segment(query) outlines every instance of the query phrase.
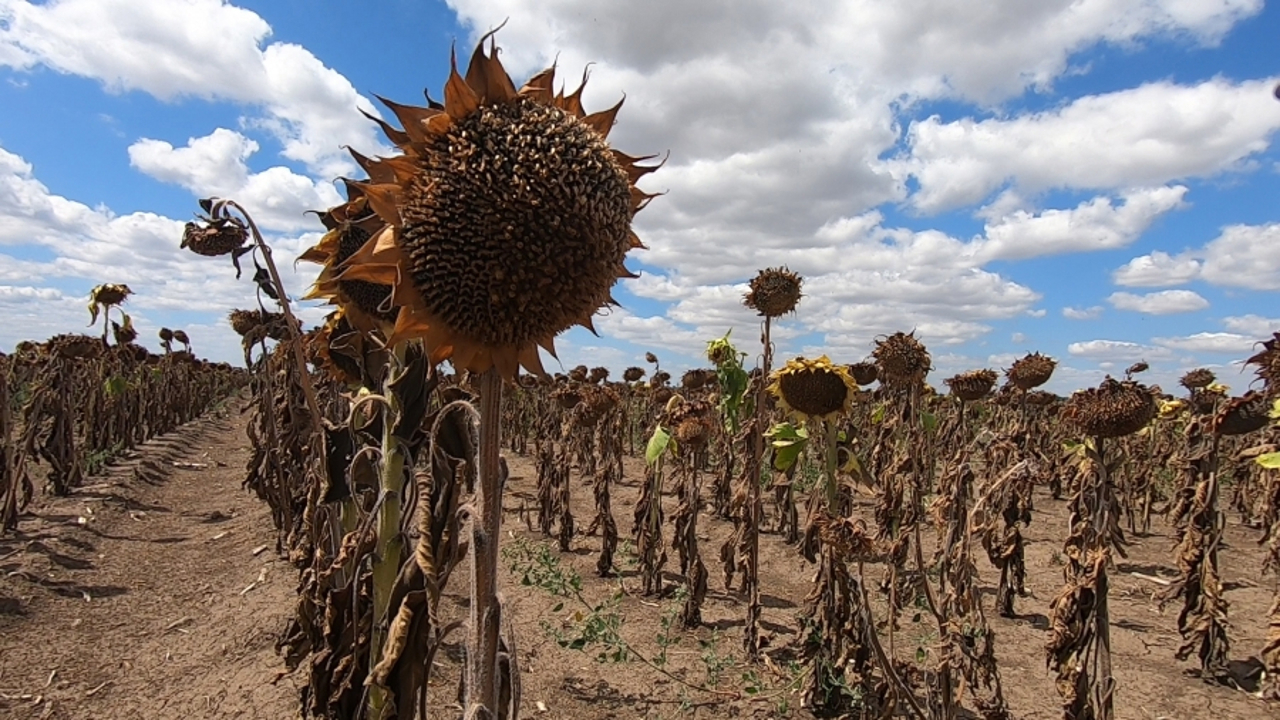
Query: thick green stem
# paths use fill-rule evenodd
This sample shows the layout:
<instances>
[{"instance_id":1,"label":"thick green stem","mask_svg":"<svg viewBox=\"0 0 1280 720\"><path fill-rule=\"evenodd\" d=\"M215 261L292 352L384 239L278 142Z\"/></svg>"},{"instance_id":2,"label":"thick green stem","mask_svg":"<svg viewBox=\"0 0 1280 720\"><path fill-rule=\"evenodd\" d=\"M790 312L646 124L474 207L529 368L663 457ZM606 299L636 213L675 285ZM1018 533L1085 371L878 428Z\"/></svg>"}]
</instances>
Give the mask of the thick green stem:
<instances>
[{"instance_id":1,"label":"thick green stem","mask_svg":"<svg viewBox=\"0 0 1280 720\"><path fill-rule=\"evenodd\" d=\"M400 439L393 432L400 413L399 401L392 387L400 372L404 372L405 348L401 345L393 349L393 361L384 387L386 402L383 406L382 465L379 501L377 507L377 548L373 561L373 624L368 667L373 668L380 662L390 619L388 613L392 591L400 571L403 546L401 534L402 508L401 489L403 484L405 453ZM387 689L372 684L369 688L368 717L372 720L380 720L390 698Z\"/></svg>"},{"instance_id":2,"label":"thick green stem","mask_svg":"<svg viewBox=\"0 0 1280 720\"><path fill-rule=\"evenodd\" d=\"M471 553L472 567L471 608L467 662L466 691L468 718L478 705L486 708L488 713L473 716L500 718L498 663L500 609L497 595L498 573L498 550L501 528L502 498L500 457L501 405L502 381L495 368L491 369L480 377L480 426L477 489L472 527Z\"/></svg>"},{"instance_id":3,"label":"thick green stem","mask_svg":"<svg viewBox=\"0 0 1280 720\"><path fill-rule=\"evenodd\" d=\"M839 485L837 476L838 440L838 423L834 418L824 421L826 433L824 452L824 479L827 499L828 511L831 515L838 517L844 515L841 507Z\"/></svg>"}]
</instances>

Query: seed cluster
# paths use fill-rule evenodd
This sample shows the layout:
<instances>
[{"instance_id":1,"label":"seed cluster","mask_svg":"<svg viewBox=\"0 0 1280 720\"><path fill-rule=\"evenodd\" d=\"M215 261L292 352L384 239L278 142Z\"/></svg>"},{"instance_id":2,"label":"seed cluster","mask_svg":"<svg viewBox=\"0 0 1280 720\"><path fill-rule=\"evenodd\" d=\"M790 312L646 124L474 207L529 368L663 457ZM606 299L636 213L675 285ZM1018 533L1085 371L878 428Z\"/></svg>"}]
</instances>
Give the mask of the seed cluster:
<instances>
[{"instance_id":1,"label":"seed cluster","mask_svg":"<svg viewBox=\"0 0 1280 720\"><path fill-rule=\"evenodd\" d=\"M749 291L744 298L744 305L756 311L763 316L772 318L781 316L794 311L801 296L802 277L785 267L769 268L761 271L749 282Z\"/></svg>"},{"instance_id":2,"label":"seed cluster","mask_svg":"<svg viewBox=\"0 0 1280 720\"><path fill-rule=\"evenodd\" d=\"M430 312L464 336L490 346L523 346L555 335L590 316L610 299L610 289L623 270L632 216L629 179L603 138L586 124L560 109L521 97L509 103L484 106L454 124L447 134L435 137L420 160L420 171L408 185L400 211L403 222L400 242L408 258L412 282Z\"/></svg>"},{"instance_id":3,"label":"seed cluster","mask_svg":"<svg viewBox=\"0 0 1280 720\"><path fill-rule=\"evenodd\" d=\"M1051 377L1056 365L1056 361L1037 352L1029 354L1014 362L1007 372L1008 381L1021 390L1030 390L1045 384Z\"/></svg>"},{"instance_id":4,"label":"seed cluster","mask_svg":"<svg viewBox=\"0 0 1280 720\"><path fill-rule=\"evenodd\" d=\"M1087 435L1106 438L1122 437L1141 430L1156 415L1157 407L1150 389L1134 381L1117 381L1108 376L1098 387L1076 392L1068 401L1063 411L1063 416Z\"/></svg>"}]
</instances>

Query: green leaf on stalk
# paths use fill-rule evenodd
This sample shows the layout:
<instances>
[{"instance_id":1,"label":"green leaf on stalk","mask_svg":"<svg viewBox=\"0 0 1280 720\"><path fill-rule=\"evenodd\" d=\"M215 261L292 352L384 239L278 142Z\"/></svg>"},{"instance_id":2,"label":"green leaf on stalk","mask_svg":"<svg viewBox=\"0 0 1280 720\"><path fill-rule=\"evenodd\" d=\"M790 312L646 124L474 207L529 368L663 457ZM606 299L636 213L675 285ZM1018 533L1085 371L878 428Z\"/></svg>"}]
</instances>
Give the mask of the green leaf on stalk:
<instances>
[{"instance_id":1,"label":"green leaf on stalk","mask_svg":"<svg viewBox=\"0 0 1280 720\"><path fill-rule=\"evenodd\" d=\"M671 443L671 436L669 432L661 426L657 426L647 445L645 456L646 464L653 465L667 449Z\"/></svg>"},{"instance_id":2,"label":"green leaf on stalk","mask_svg":"<svg viewBox=\"0 0 1280 720\"><path fill-rule=\"evenodd\" d=\"M1255 457L1255 462L1264 468L1271 469L1280 469L1280 452L1272 452Z\"/></svg>"}]
</instances>

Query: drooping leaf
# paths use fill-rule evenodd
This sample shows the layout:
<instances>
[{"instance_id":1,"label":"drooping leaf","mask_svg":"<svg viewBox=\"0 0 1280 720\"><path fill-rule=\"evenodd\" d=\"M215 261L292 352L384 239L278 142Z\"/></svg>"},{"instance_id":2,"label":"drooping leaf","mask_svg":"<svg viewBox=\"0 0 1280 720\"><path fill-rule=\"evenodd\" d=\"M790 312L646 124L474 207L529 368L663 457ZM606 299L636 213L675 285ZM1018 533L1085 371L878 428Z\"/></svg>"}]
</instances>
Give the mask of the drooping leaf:
<instances>
[{"instance_id":1,"label":"drooping leaf","mask_svg":"<svg viewBox=\"0 0 1280 720\"><path fill-rule=\"evenodd\" d=\"M657 426L647 445L645 456L646 464L653 465L666 450L670 444L671 440L671 436L669 432L661 426Z\"/></svg>"},{"instance_id":2,"label":"drooping leaf","mask_svg":"<svg viewBox=\"0 0 1280 720\"><path fill-rule=\"evenodd\" d=\"M1280 452L1272 452L1255 457L1255 462L1264 468L1271 469L1280 469Z\"/></svg>"}]
</instances>

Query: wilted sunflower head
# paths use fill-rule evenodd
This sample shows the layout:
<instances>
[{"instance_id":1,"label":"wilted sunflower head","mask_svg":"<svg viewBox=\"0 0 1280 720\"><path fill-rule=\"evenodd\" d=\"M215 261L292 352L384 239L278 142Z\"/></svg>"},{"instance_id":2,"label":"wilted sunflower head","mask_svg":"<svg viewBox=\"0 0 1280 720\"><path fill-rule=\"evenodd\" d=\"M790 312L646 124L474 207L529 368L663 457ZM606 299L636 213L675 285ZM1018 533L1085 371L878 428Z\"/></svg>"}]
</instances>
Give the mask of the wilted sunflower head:
<instances>
[{"instance_id":1,"label":"wilted sunflower head","mask_svg":"<svg viewBox=\"0 0 1280 720\"><path fill-rule=\"evenodd\" d=\"M658 361L658 357L654 353L650 352L646 352L645 357L646 362L657 365Z\"/></svg>"},{"instance_id":2,"label":"wilted sunflower head","mask_svg":"<svg viewBox=\"0 0 1280 720\"><path fill-rule=\"evenodd\" d=\"M1117 381L1108 376L1098 387L1078 391L1071 396L1063 411L1063 415L1086 435L1107 438L1121 437L1141 430L1155 417L1157 410L1155 399L1149 388L1134 381Z\"/></svg>"},{"instance_id":3,"label":"wilted sunflower head","mask_svg":"<svg viewBox=\"0 0 1280 720\"><path fill-rule=\"evenodd\" d=\"M781 402L785 411L803 420L814 418L826 420L832 419L848 411L857 392L857 385L845 366L832 364L827 355L812 360L801 357L790 360L781 368L772 373L768 391Z\"/></svg>"},{"instance_id":4,"label":"wilted sunflower head","mask_svg":"<svg viewBox=\"0 0 1280 720\"><path fill-rule=\"evenodd\" d=\"M1194 390L1207 387L1214 383L1216 377L1214 373L1206 368L1198 368L1190 371L1183 375L1179 381L1182 386L1189 390Z\"/></svg>"},{"instance_id":5,"label":"wilted sunflower head","mask_svg":"<svg viewBox=\"0 0 1280 720\"><path fill-rule=\"evenodd\" d=\"M298 260L321 264L323 268L305 299L323 299L342 308L349 323L367 332L377 329L389 332L397 317L398 311L391 301L392 286L353 278L341 278L345 263L368 242L373 233L381 229L385 223L369 207L361 186L348 182L348 202L330 209L320 216L327 231L318 244L305 251ZM353 153L365 168L376 168L368 158Z\"/></svg>"},{"instance_id":6,"label":"wilted sunflower head","mask_svg":"<svg viewBox=\"0 0 1280 720\"><path fill-rule=\"evenodd\" d=\"M124 315L124 323L121 324L115 321L111 321L113 336L117 345L127 345L133 342L137 337L137 331L132 325L131 319L128 315Z\"/></svg>"},{"instance_id":7,"label":"wilted sunflower head","mask_svg":"<svg viewBox=\"0 0 1280 720\"><path fill-rule=\"evenodd\" d=\"M1030 353L1016 361L1012 365L1006 372L1009 382L1020 389L1025 390L1030 390L1045 384L1051 377L1057 362L1050 357L1037 353Z\"/></svg>"},{"instance_id":8,"label":"wilted sunflower head","mask_svg":"<svg viewBox=\"0 0 1280 720\"><path fill-rule=\"evenodd\" d=\"M633 366L626 369L623 374L623 379L629 383L634 383L642 379L647 372L642 368Z\"/></svg>"},{"instance_id":9,"label":"wilted sunflower head","mask_svg":"<svg viewBox=\"0 0 1280 720\"><path fill-rule=\"evenodd\" d=\"M514 379L518 366L543 374L538 346L554 353L554 337L577 323L592 329L593 313L613 301L610 291L618 278L632 276L623 264L629 250L643 246L631 228L632 218L652 197L634 184L654 167L611 148L606 140L620 106L587 116L580 102L582 88L568 95L554 92L555 68L544 69L518 90L500 63L491 34L480 40L464 76L454 67L444 87L442 107L411 107L384 100L404 129L379 124L401 155L362 162L371 179L353 184L375 216L366 243L334 268L333 281L362 281L393 288L389 307L399 307L388 344L421 337L433 362L448 360L457 368L479 373L495 366L503 377Z\"/></svg>"},{"instance_id":10,"label":"wilted sunflower head","mask_svg":"<svg viewBox=\"0 0 1280 720\"><path fill-rule=\"evenodd\" d=\"M1265 395L1256 391L1250 391L1243 396L1232 399L1225 403L1218 412L1214 420L1214 431L1222 435L1242 435L1257 431L1267 426L1270 421L1269 413L1270 405Z\"/></svg>"},{"instance_id":11,"label":"wilted sunflower head","mask_svg":"<svg viewBox=\"0 0 1280 720\"><path fill-rule=\"evenodd\" d=\"M175 337L174 331L166 327L161 327L158 332L159 337L163 343L171 343Z\"/></svg>"},{"instance_id":12,"label":"wilted sunflower head","mask_svg":"<svg viewBox=\"0 0 1280 720\"><path fill-rule=\"evenodd\" d=\"M979 400L987 396L993 388L997 378L997 373L989 368L962 373L944 380L950 391L962 400L967 402Z\"/></svg>"},{"instance_id":13,"label":"wilted sunflower head","mask_svg":"<svg viewBox=\"0 0 1280 720\"><path fill-rule=\"evenodd\" d=\"M923 344L914 337L914 332L908 333L897 332L877 342L872 354L878 367L878 378L882 384L892 387L909 387L922 384L926 375L931 369L931 357Z\"/></svg>"},{"instance_id":14,"label":"wilted sunflower head","mask_svg":"<svg viewBox=\"0 0 1280 720\"><path fill-rule=\"evenodd\" d=\"M1245 364L1255 366L1257 377L1265 383L1268 395L1273 396L1280 395L1280 332L1275 332L1272 338L1261 342L1263 349L1246 360Z\"/></svg>"},{"instance_id":15,"label":"wilted sunflower head","mask_svg":"<svg viewBox=\"0 0 1280 720\"><path fill-rule=\"evenodd\" d=\"M848 365L848 369L855 381L860 386L864 386L869 385L877 380L878 376L878 368L874 362L859 362Z\"/></svg>"},{"instance_id":16,"label":"wilted sunflower head","mask_svg":"<svg viewBox=\"0 0 1280 720\"><path fill-rule=\"evenodd\" d=\"M802 277L785 267L763 269L749 282L749 290L744 297L743 305L757 311L761 316L773 318L794 311L801 296Z\"/></svg>"},{"instance_id":17,"label":"wilted sunflower head","mask_svg":"<svg viewBox=\"0 0 1280 720\"><path fill-rule=\"evenodd\" d=\"M180 245L181 249L189 249L199 255L211 257L229 254L241 249L249 239L248 229L241 219L219 212L216 216L197 215L197 222L189 222L185 224L184 231Z\"/></svg>"},{"instance_id":18,"label":"wilted sunflower head","mask_svg":"<svg viewBox=\"0 0 1280 720\"><path fill-rule=\"evenodd\" d=\"M588 377L588 382L594 385L599 385L608 379L609 373L608 368L602 367L595 367L590 370Z\"/></svg>"}]
</instances>

